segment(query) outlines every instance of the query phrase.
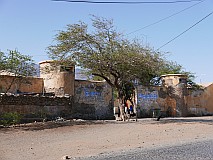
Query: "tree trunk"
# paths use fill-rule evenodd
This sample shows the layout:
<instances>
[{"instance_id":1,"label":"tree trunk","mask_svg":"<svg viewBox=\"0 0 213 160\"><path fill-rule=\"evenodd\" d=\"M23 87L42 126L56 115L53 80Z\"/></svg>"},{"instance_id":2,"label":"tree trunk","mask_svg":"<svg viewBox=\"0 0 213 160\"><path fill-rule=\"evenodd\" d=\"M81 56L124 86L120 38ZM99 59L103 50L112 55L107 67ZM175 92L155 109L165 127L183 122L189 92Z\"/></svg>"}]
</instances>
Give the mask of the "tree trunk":
<instances>
[{"instance_id":1,"label":"tree trunk","mask_svg":"<svg viewBox=\"0 0 213 160\"><path fill-rule=\"evenodd\" d=\"M8 88L6 88L5 94L10 90L16 79L16 77L13 77L12 81L10 83Z\"/></svg>"}]
</instances>

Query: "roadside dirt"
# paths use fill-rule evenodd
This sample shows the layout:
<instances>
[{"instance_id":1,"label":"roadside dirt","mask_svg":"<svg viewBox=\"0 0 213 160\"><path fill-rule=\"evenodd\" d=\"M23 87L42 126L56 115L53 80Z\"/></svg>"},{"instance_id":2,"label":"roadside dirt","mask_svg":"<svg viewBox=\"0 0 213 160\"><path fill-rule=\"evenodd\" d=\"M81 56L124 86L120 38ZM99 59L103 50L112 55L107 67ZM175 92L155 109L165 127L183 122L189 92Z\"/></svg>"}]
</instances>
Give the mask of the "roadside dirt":
<instances>
[{"instance_id":1,"label":"roadside dirt","mask_svg":"<svg viewBox=\"0 0 213 160\"><path fill-rule=\"evenodd\" d=\"M109 152L124 152L122 151L138 148L142 148L146 149L156 147L160 147L176 145L197 141L208 140L213 139L213 116L209 117L176 118L165 118L158 121L151 119L139 119L138 122L132 121L127 122L113 121L89 121L75 120L58 122L33 123L7 128L0 128L0 160L60 160L62 157L67 156L71 158L89 156L108 153Z\"/></svg>"}]
</instances>

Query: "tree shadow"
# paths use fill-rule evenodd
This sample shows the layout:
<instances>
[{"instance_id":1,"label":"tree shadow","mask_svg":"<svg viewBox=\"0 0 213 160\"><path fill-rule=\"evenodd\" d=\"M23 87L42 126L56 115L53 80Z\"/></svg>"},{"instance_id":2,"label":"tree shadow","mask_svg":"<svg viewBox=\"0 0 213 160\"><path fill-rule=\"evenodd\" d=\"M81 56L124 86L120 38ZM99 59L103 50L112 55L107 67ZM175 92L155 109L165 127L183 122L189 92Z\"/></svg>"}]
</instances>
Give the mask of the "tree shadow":
<instances>
[{"instance_id":1,"label":"tree shadow","mask_svg":"<svg viewBox=\"0 0 213 160\"><path fill-rule=\"evenodd\" d=\"M171 118L161 118L160 121L154 121L156 120L151 121L149 120L145 121L141 121L139 120L138 122L134 121L122 122L117 121L97 120L74 120L58 121L60 122L54 121L43 122L31 123L21 124L13 126L5 127L1 127L0 125L0 132L5 133L15 132L22 131L39 131L47 129L54 129L69 126L73 126L80 125L84 127L91 125L95 125L102 124L100 125L109 124L123 124L127 123L146 124L151 124L149 125L158 124L162 124L177 123L181 124L192 123L190 124L196 123L200 123L204 124L213 125L213 116L211 117L193 117L187 118L189 117L183 118L177 118L179 117Z\"/></svg>"},{"instance_id":2,"label":"tree shadow","mask_svg":"<svg viewBox=\"0 0 213 160\"><path fill-rule=\"evenodd\" d=\"M62 127L71 126L80 125L85 126L98 124L102 124L106 123L104 121L86 120L82 120L76 121L72 120L68 120L66 121L62 121L58 122L54 121L42 122L31 123L15 125L13 126L4 127L0 127L0 132L21 131L19 130L26 131L38 131L48 129L53 129Z\"/></svg>"},{"instance_id":3,"label":"tree shadow","mask_svg":"<svg viewBox=\"0 0 213 160\"><path fill-rule=\"evenodd\" d=\"M162 123L166 123L164 124L169 123L201 123L211 125L213 125L213 117L203 118L205 117L189 117L191 118L185 117L187 118L164 118L160 119L160 121L158 122Z\"/></svg>"}]
</instances>

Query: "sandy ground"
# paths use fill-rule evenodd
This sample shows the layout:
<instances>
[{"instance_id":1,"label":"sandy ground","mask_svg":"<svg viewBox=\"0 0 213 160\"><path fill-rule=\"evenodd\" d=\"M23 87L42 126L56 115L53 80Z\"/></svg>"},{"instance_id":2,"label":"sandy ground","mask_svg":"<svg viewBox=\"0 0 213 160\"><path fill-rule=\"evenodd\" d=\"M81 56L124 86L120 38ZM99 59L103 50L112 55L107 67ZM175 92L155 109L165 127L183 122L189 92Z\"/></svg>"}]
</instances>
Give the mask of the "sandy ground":
<instances>
[{"instance_id":1,"label":"sandy ground","mask_svg":"<svg viewBox=\"0 0 213 160\"><path fill-rule=\"evenodd\" d=\"M213 116L211 117L175 118L165 118L158 121L151 119L141 119L137 122L133 121L126 122L106 121L78 121L54 122L36 123L18 126L11 128L0 128L0 160L59 160L66 155L71 158L78 157L89 156L108 153L121 152L132 149L139 148L149 149L155 147L162 147L183 144L191 142L213 139Z\"/></svg>"}]
</instances>

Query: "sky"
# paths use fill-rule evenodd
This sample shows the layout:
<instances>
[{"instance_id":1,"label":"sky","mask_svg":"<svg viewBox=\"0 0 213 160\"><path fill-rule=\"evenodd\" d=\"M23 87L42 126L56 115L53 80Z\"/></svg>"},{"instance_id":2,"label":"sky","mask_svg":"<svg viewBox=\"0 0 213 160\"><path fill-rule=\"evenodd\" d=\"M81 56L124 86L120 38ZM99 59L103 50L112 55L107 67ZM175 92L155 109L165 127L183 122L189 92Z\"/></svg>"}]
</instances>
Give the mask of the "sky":
<instances>
[{"instance_id":1,"label":"sky","mask_svg":"<svg viewBox=\"0 0 213 160\"><path fill-rule=\"evenodd\" d=\"M49 59L47 55L47 47L54 43L54 37L60 30L66 30L66 25L76 23L82 21L90 25L92 16L93 15L109 19L113 19L117 31L121 32L129 39L138 38L144 46L148 46L156 50L160 48L160 52L166 53L167 59L182 65L185 71L189 71L196 74L195 82L200 83L208 83L213 82L213 13L213 0L204 0L200 2L196 1L183 3L131 4L102 4L80 3L75 3L47 0L0 0L0 51L5 52L16 49L22 54L32 56L36 63ZM154 0L158 2L170 2L176 0ZM153 0L134 0L136 2L141 2L143 1L150 2ZM166 45L162 46L176 37L181 34L180 36ZM110 0L113 1L127 1L132 2L133 0ZM149 25L161 20L162 21L153 25ZM93 0L96 1L105 1L103 0ZM201 19L202 21L198 23ZM150 26L145 28L145 26Z\"/></svg>"}]
</instances>

